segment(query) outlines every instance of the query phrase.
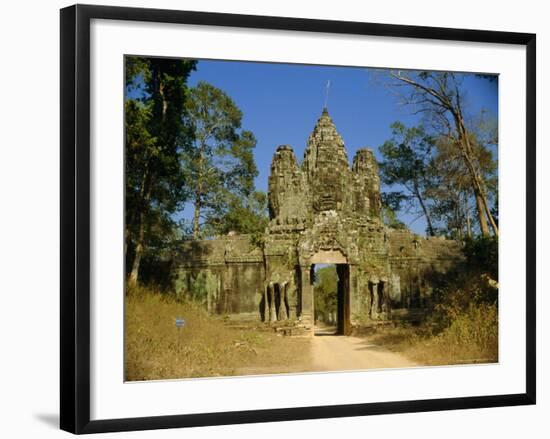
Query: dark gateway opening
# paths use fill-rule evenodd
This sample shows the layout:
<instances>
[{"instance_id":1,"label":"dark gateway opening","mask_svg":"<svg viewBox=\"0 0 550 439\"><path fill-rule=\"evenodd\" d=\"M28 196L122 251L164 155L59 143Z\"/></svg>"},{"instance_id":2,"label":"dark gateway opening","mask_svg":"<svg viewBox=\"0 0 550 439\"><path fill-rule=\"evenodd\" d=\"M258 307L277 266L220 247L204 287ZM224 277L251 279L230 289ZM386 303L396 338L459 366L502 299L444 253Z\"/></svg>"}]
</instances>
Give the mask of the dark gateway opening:
<instances>
[{"instance_id":1,"label":"dark gateway opening","mask_svg":"<svg viewBox=\"0 0 550 439\"><path fill-rule=\"evenodd\" d=\"M313 300L314 320L315 327L314 332L315 335L349 335L351 328L350 322L349 299L349 264L314 264L312 267L312 278L314 281L314 296Z\"/></svg>"}]
</instances>

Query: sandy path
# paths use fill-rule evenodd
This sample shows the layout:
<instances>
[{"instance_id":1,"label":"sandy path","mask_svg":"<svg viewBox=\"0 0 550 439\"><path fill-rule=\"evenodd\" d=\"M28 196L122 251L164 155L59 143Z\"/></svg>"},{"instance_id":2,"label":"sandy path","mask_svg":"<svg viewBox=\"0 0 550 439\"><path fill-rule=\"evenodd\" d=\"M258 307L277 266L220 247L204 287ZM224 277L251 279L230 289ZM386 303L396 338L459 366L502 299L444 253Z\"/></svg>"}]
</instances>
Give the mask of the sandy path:
<instances>
[{"instance_id":1,"label":"sandy path","mask_svg":"<svg viewBox=\"0 0 550 439\"><path fill-rule=\"evenodd\" d=\"M404 367L412 367L418 365L403 356L389 351L380 346L372 344L367 339L349 336L336 336L319 334L319 330L316 336L312 338L311 353L313 364L312 370L319 371L353 370Z\"/></svg>"},{"instance_id":2,"label":"sandy path","mask_svg":"<svg viewBox=\"0 0 550 439\"><path fill-rule=\"evenodd\" d=\"M238 369L235 375L258 375L282 373L295 373L329 371L377 369L413 367L419 365L399 354L392 352L379 345L372 344L368 339L349 336L342 336L332 335L334 328L316 329L316 336L309 339L310 361L306 364L294 364L290 362L284 365L259 367L252 365Z\"/></svg>"}]
</instances>

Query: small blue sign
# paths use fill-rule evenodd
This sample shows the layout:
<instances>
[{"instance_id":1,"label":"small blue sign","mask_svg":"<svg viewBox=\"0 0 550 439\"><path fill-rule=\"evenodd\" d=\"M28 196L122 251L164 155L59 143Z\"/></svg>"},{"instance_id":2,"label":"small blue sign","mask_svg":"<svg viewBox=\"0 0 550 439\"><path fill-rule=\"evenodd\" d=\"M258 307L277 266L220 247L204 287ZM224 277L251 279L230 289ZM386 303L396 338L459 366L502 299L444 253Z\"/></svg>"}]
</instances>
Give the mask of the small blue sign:
<instances>
[{"instance_id":1,"label":"small blue sign","mask_svg":"<svg viewBox=\"0 0 550 439\"><path fill-rule=\"evenodd\" d=\"M176 327L181 328L182 326L183 328L185 324L185 320L182 318L176 318Z\"/></svg>"}]
</instances>

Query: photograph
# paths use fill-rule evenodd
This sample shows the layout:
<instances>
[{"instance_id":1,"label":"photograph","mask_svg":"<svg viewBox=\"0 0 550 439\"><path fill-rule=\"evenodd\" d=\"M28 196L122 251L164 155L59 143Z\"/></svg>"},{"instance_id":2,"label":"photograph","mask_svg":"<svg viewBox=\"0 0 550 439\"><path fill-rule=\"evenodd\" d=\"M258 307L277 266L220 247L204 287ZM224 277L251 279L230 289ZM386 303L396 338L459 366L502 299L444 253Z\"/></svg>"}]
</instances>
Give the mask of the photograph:
<instances>
[{"instance_id":1,"label":"photograph","mask_svg":"<svg viewBox=\"0 0 550 439\"><path fill-rule=\"evenodd\" d=\"M124 58L124 334L124 376L125 382L434 367L459 367L499 362L499 74L490 72L432 71L369 66L314 65L233 60L174 58L126 54Z\"/></svg>"}]
</instances>

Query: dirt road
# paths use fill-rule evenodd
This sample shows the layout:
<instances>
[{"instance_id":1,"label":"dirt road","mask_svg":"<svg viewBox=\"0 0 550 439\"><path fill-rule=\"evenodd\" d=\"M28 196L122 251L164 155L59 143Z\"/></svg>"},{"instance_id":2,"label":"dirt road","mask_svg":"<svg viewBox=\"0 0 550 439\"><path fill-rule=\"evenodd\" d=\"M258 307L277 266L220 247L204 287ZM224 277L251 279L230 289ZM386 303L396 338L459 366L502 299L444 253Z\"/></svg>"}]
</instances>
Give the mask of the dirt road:
<instances>
[{"instance_id":1,"label":"dirt road","mask_svg":"<svg viewBox=\"0 0 550 439\"><path fill-rule=\"evenodd\" d=\"M399 354L394 353L379 345L372 344L368 339L348 336L332 335L334 328L316 329L316 336L309 339L307 345L309 349L308 361L296 363L286 360L284 365L280 364L265 366L252 365L235 370L235 375L258 375L282 373L291 373L375 369L413 367L418 365Z\"/></svg>"},{"instance_id":2,"label":"dirt road","mask_svg":"<svg viewBox=\"0 0 550 439\"><path fill-rule=\"evenodd\" d=\"M316 331L317 335L313 337L311 346L312 370L319 371L353 370L387 368L404 367L412 367L417 365L401 355L389 351L380 346L375 345L363 338L347 336L338 336L330 335L330 330L325 333L321 331Z\"/></svg>"}]
</instances>

